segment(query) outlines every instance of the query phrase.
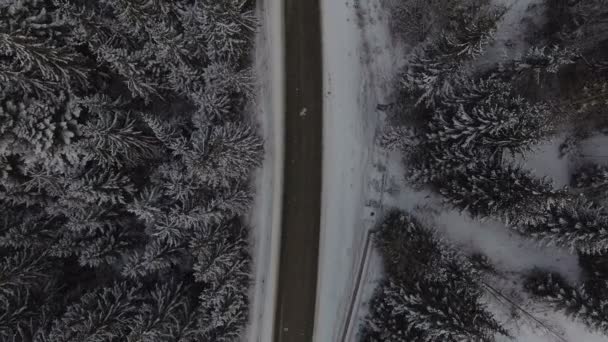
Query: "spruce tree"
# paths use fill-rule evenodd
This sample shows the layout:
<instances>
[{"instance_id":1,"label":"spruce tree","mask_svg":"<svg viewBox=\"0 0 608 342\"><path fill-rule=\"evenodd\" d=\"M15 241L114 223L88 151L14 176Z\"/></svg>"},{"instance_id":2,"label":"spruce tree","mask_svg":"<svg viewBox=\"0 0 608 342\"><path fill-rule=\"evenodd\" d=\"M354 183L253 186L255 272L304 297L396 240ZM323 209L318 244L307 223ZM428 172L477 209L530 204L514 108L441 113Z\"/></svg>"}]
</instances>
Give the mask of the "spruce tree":
<instances>
[{"instance_id":1,"label":"spruce tree","mask_svg":"<svg viewBox=\"0 0 608 342\"><path fill-rule=\"evenodd\" d=\"M586 165L577 170L572 177L571 186L574 188L579 189L586 194L595 197L602 196L605 190L608 189L608 167L603 165Z\"/></svg>"},{"instance_id":2,"label":"spruce tree","mask_svg":"<svg viewBox=\"0 0 608 342\"><path fill-rule=\"evenodd\" d=\"M568 44L576 46L583 50L592 50L607 39L605 22L604 18L608 15L607 4L606 0L590 0L586 1L574 1L560 4L560 1L553 1L549 4L557 8L558 4L563 8L559 8L561 15L558 17L559 21L559 30L557 33L557 37Z\"/></svg>"},{"instance_id":3,"label":"spruce tree","mask_svg":"<svg viewBox=\"0 0 608 342\"><path fill-rule=\"evenodd\" d=\"M55 321L48 335L50 340L60 342L93 341L116 341L126 334L133 325L142 300L141 289L137 286L133 286L126 283L118 283L113 285L89 292L82 296L78 302L70 306L60 319Z\"/></svg>"},{"instance_id":4,"label":"spruce tree","mask_svg":"<svg viewBox=\"0 0 608 342\"><path fill-rule=\"evenodd\" d=\"M587 254L582 252L578 252L579 265L583 271L583 276L587 283L592 284L596 283L602 286L605 279L608 279L608 258L606 253L598 255Z\"/></svg>"},{"instance_id":5,"label":"spruce tree","mask_svg":"<svg viewBox=\"0 0 608 342\"><path fill-rule=\"evenodd\" d=\"M514 165L500 166L485 162L470 163L463 169L454 171L434 184L445 198L446 202L458 209L467 211L475 217L488 217L492 216L501 218L507 221L515 221L537 213L547 204L563 196L563 192L553 190L550 183L544 179L537 179L528 171Z\"/></svg>"},{"instance_id":6,"label":"spruce tree","mask_svg":"<svg viewBox=\"0 0 608 342\"><path fill-rule=\"evenodd\" d=\"M429 126L428 140L437 140L446 145L457 144L460 149L469 149L476 148L494 151L508 151L512 153L520 153L528 149L544 137L549 126L545 123L548 116L548 110L545 106L539 105L534 106L529 104L522 98L515 98L505 101L497 96L491 96L485 101L478 104L468 111L461 105L455 112L437 110Z\"/></svg>"},{"instance_id":7,"label":"spruce tree","mask_svg":"<svg viewBox=\"0 0 608 342\"><path fill-rule=\"evenodd\" d=\"M588 327L601 333L608 333L608 299L605 291L598 291L593 287L586 284L582 284L574 286L569 284L558 274L535 271L528 276L525 283L525 288L539 300L548 304L557 310L588 326ZM604 281L601 287L605 290L608 284Z\"/></svg>"},{"instance_id":8,"label":"spruce tree","mask_svg":"<svg viewBox=\"0 0 608 342\"><path fill-rule=\"evenodd\" d=\"M608 251L608 213L602 208L583 198L569 198L565 197L549 203L540 209L538 214L521 218L516 225L518 231L525 235L538 239L542 244L559 246L568 248L572 252L576 251L587 254L594 255L602 254Z\"/></svg>"},{"instance_id":9,"label":"spruce tree","mask_svg":"<svg viewBox=\"0 0 608 342\"><path fill-rule=\"evenodd\" d=\"M162 284L158 284L145 295L146 300L133 318L133 323L128 334L124 340L130 342L181 341L178 339L170 339L176 337L176 331L183 322L182 315L189 311L193 305L189 297L191 290L183 284L171 280Z\"/></svg>"},{"instance_id":10,"label":"spruce tree","mask_svg":"<svg viewBox=\"0 0 608 342\"><path fill-rule=\"evenodd\" d=\"M454 145L446 145L433 141L426 141L417 145L411 146L405 153L405 157L408 167L406 174L406 179L413 185L417 187L429 186L433 186L443 181L452 174L466 169L468 164L474 164L481 160L486 160L495 156L488 156L487 152L474 149L468 149L464 150Z\"/></svg>"},{"instance_id":11,"label":"spruce tree","mask_svg":"<svg viewBox=\"0 0 608 342\"><path fill-rule=\"evenodd\" d=\"M417 104L423 104L428 107L432 107L438 99L452 92L454 79L459 77L459 73L463 63L468 60L473 59L483 53L485 46L490 43L497 23L500 17L500 13L493 12L481 14L453 33L442 33L438 39L424 44L411 55L402 78L402 87L413 95Z\"/></svg>"},{"instance_id":12,"label":"spruce tree","mask_svg":"<svg viewBox=\"0 0 608 342\"><path fill-rule=\"evenodd\" d=\"M537 74L542 72L553 73L557 73L562 66L574 64L580 57L580 54L576 51L568 48L556 46L548 47L545 46L541 47L534 46L527 51L522 57L516 61L514 66L515 70L520 72L526 70L530 70Z\"/></svg>"},{"instance_id":13,"label":"spruce tree","mask_svg":"<svg viewBox=\"0 0 608 342\"><path fill-rule=\"evenodd\" d=\"M507 334L481 302L482 292L471 264L435 235L433 231L425 227L415 218L403 212L390 212L376 232L375 243L382 253L387 277L380 286L372 301L371 313L362 331L363 341L493 341L496 334Z\"/></svg>"}]
</instances>

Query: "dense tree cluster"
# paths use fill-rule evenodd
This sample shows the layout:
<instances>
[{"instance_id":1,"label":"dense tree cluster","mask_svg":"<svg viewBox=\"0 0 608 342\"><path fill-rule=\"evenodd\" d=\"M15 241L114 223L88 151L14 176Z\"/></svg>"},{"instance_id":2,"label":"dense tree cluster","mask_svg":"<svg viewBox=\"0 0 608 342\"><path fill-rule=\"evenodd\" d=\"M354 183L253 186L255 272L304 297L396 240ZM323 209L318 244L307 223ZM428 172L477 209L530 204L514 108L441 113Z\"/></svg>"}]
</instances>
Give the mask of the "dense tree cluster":
<instances>
[{"instance_id":1,"label":"dense tree cluster","mask_svg":"<svg viewBox=\"0 0 608 342\"><path fill-rule=\"evenodd\" d=\"M517 58L481 70L475 67L475 61L483 55L485 46L491 43L495 27L502 11L478 8L477 14L462 16L462 25L453 26L451 31L428 39L412 52L401 78L398 103L389 113L395 125L387 130L383 140L385 146L398 148L405 153L408 179L416 187L429 187L442 195L447 203L476 217L492 217L501 219L523 234L540 240L544 243L567 247L574 251L593 254L603 253L608 243L604 210L576 193L563 189L553 189L550 180L538 179L512 161L561 129L564 122L578 115L603 110L604 86L583 87L565 97L566 88L553 91L555 78L575 67L594 73L601 78L602 63L590 63L584 52L563 40L534 46ZM593 181L583 173L576 177L576 182L598 183L602 174L595 172ZM549 90L529 91L529 87Z\"/></svg>"},{"instance_id":2,"label":"dense tree cluster","mask_svg":"<svg viewBox=\"0 0 608 342\"><path fill-rule=\"evenodd\" d=\"M522 235L537 240L540 244L562 247L578 255L584 274L581 284L570 284L558 275L535 270L525 278L525 288L537 299L608 335L607 297L608 265L608 212L604 206L608 175L605 165L583 165L574 171L570 188L555 189L550 179L537 177L518 163L539 143L563 132L571 134L570 141L607 132L606 107L608 103L608 35L608 3L604 0L576 1L548 0L538 7L546 11L548 20L538 25L525 43L530 48L513 58L506 57L498 63L492 56L484 60L485 49L493 43L494 32L503 12L483 1L461 0L451 4L471 5L468 12L448 19L436 7L449 5L439 1L405 1L396 6L393 15L400 38L415 46L398 78L395 103L382 109L388 114L389 124L381 140L382 146L400 151L404 156L407 180L415 187L429 189L441 195L447 205L467 213L476 218L491 218L500 220ZM402 213L391 213L378 231L377 245L383 255L387 275L371 303L371 314L363 330L366 341L435 341L435 332L447 333L451 328L435 330L425 310L441 312L440 306L424 296L430 292L443 300L442 305L457 305L443 291L459 293L458 286L479 291L473 269L493 271L481 264L467 263L445 251L450 249L412 217ZM436 18L422 33L404 22L408 19ZM446 316L456 322L467 314L455 306ZM460 337L453 340L491 340L491 335ZM451 275L459 272L460 285L448 281ZM491 327L483 320L474 327ZM418 325L418 317L423 317L427 325ZM449 260L458 260L445 272ZM500 331L496 326L487 331Z\"/></svg>"},{"instance_id":3,"label":"dense tree cluster","mask_svg":"<svg viewBox=\"0 0 608 342\"><path fill-rule=\"evenodd\" d=\"M604 165L600 165L588 164L589 165L584 165L576 170L571 179L571 186L585 194L585 195L598 201L602 201L606 199L606 190L608 190L608 167Z\"/></svg>"},{"instance_id":4,"label":"dense tree cluster","mask_svg":"<svg viewBox=\"0 0 608 342\"><path fill-rule=\"evenodd\" d=\"M375 233L375 244L382 254L384 268L387 275L377 290L371 302L371 311L362 331L362 341L455 341L493 341L496 334L507 334L501 326L487 310L481 301L482 291L478 282L478 275L469 261L458 254L451 247L437 237L433 231L420 223L415 217L403 212L396 211L389 213Z\"/></svg>"},{"instance_id":5,"label":"dense tree cluster","mask_svg":"<svg viewBox=\"0 0 608 342\"><path fill-rule=\"evenodd\" d=\"M235 0L218 1L114 0L92 1L68 0L22 0L0 2L0 203L0 339L4 341L236 341L247 316L250 261L247 230L241 219L250 207L252 195L248 185L251 171L261 164L263 143L246 112L252 93L250 53L256 22L251 1Z\"/></svg>"},{"instance_id":6,"label":"dense tree cluster","mask_svg":"<svg viewBox=\"0 0 608 342\"><path fill-rule=\"evenodd\" d=\"M549 273L536 270L527 276L525 283L526 289L539 300L551 306L576 320L580 321L589 327L604 334L608 333L608 296L606 280L600 283L588 282L578 285L570 285L561 275L554 273Z\"/></svg>"}]
</instances>

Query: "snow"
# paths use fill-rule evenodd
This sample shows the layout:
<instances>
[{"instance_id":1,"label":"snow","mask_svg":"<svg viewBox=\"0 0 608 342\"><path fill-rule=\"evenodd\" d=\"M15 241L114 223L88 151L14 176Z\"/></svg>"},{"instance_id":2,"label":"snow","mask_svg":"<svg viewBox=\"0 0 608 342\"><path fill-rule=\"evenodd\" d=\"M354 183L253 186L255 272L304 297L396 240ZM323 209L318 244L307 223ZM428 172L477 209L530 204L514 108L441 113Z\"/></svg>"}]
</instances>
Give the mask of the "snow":
<instances>
[{"instance_id":1,"label":"snow","mask_svg":"<svg viewBox=\"0 0 608 342\"><path fill-rule=\"evenodd\" d=\"M565 141L565 135L561 134L549 140L543 142L534 147L533 150L525 154L522 158L518 158L517 161L524 166L532 171L535 176L540 177L547 177L551 179L555 188L562 188L570 183L571 174L573 167L573 161L567 157L560 157L559 147Z\"/></svg>"},{"instance_id":2,"label":"snow","mask_svg":"<svg viewBox=\"0 0 608 342\"><path fill-rule=\"evenodd\" d=\"M414 212L423 219L432 223L443 236L465 252L483 252L507 277L499 288L517 296L523 296L520 283L522 274L536 267L558 272L571 282L579 281L581 271L576 256L556 247L540 247L535 242L517 235L499 222L488 220L481 222L442 205L439 197L426 191L415 191L404 184L402 163L400 153L383 151L375 143L376 137L384 124L383 117L376 109L377 104L390 103L392 78L403 65L407 49L393 41L388 30L388 19L383 10L386 2L378 0L327 1L322 1L325 93L324 113L324 152L321 237L314 341L348 341L353 341L359 327L366 315L366 307L382 275L380 256L374 250L364 259L362 255L368 232L377 222L386 208L395 207ZM508 9L498 28L497 42L490 50L483 64L516 57L528 48L522 41L525 20L539 22L534 7L542 0L495 0L496 4L504 4ZM534 151L516 160L539 176L550 176L557 188L569 183L571 160L559 158L559 145L563 140L562 135L535 147ZM525 307L537 317L558 329L566 341L608 342L608 338L589 333L583 325L538 305ZM518 322L508 322L508 317L501 317L500 313L509 309L499 305L491 305L493 311L513 329L514 341L536 342L555 341L556 337ZM359 267L364 267L361 289L353 300L353 292ZM583 149L594 154L593 145L608 146L598 138L598 142L587 142ZM355 302L354 321L347 324L351 300Z\"/></svg>"},{"instance_id":3,"label":"snow","mask_svg":"<svg viewBox=\"0 0 608 342\"><path fill-rule=\"evenodd\" d=\"M243 337L244 342L266 342L272 340L278 269L280 234L280 228L283 168L283 129L284 125L283 80L284 75L283 58L283 31L282 20L283 16L282 1L267 0L258 2L257 14L262 24L256 38L255 65L258 82L257 107L256 113L265 141L265 159L262 167L255 175L255 192L254 207L248 221L252 227L252 238L254 269L254 281L251 294L250 319Z\"/></svg>"},{"instance_id":4,"label":"snow","mask_svg":"<svg viewBox=\"0 0 608 342\"><path fill-rule=\"evenodd\" d=\"M584 161L597 164L604 165L608 162L608 135L599 133L581 142L579 148L581 153L581 157Z\"/></svg>"},{"instance_id":5,"label":"snow","mask_svg":"<svg viewBox=\"0 0 608 342\"><path fill-rule=\"evenodd\" d=\"M434 217L438 223L434 226L447 237L451 242L461 246L460 250L467 250L471 252L481 252L489 258L497 268L510 272L524 272L537 267L561 273L571 281L578 281L580 274L577 257L560 249L551 247L541 247L535 242L520 236L511 231L501 223L489 220L482 223L458 212L447 210Z\"/></svg>"},{"instance_id":6,"label":"snow","mask_svg":"<svg viewBox=\"0 0 608 342\"><path fill-rule=\"evenodd\" d=\"M380 194L373 184L383 179L382 172L373 167L382 156L375 146L374 139L379 127L379 118L375 106L383 100L387 92L382 86L389 75L394 75L402 60L395 52L400 50L390 42L388 32L379 17L380 0L363 1L359 4L353 0L339 1L322 1L324 64L324 135L322 214L315 328L314 341L338 341L343 331L354 285L354 279L364 245L367 230L372 227L381 210L368 203ZM359 19L357 10L358 5L367 14ZM363 21L368 25L359 26Z\"/></svg>"},{"instance_id":7,"label":"snow","mask_svg":"<svg viewBox=\"0 0 608 342\"><path fill-rule=\"evenodd\" d=\"M324 140L322 216L314 341L340 341L345 333L346 341L353 341L359 325L366 316L366 307L382 275L380 256L373 249L366 257L362 255L368 234L386 208L396 207L415 212L433 223L441 234L465 251L483 252L504 272L514 277L505 283L505 290L519 285L517 277L535 266L560 272L572 282L578 279L580 271L574 256L556 248L540 248L533 242L518 236L498 222L473 220L466 215L443 207L438 197L425 191L415 191L405 186L403 180L403 166L399 153L383 151L374 142L384 123L382 114L376 110L377 104L390 103L392 78L403 65L407 50L392 40L382 0L357 0L335 1L322 1L324 64ZM255 207L250 218L254 251L254 285L252 290L251 316L244 340L252 342L272 341L280 225L282 174L283 105L282 82L283 72L282 43L282 10L280 2L269 0L260 4L258 11L263 23L257 39L256 68L260 82L258 110L260 125L266 140L266 159L255 179L256 192ZM535 151L517 160L538 175L551 177L558 188L568 183L571 161L559 158L558 148L562 136L535 147ZM497 36L500 43L493 47L490 56L505 56L505 44L521 36L521 16L528 15L528 6L537 0L495 0L506 2L510 9L501 22ZM580 324L574 323L563 316L537 307L529 309L561 329L568 341L607 342L606 338L591 334ZM540 342L555 340L550 336L522 324L516 331L515 341ZM580 148L591 158L602 159L602 146L607 146L604 135L585 141ZM353 298L357 272L363 263L364 268L360 292ZM354 302L353 320L345 331L352 301ZM525 50L521 47L509 51L510 57ZM506 309L495 306L497 314ZM302 107L300 115L305 116L307 109Z\"/></svg>"},{"instance_id":8,"label":"snow","mask_svg":"<svg viewBox=\"0 0 608 342\"><path fill-rule=\"evenodd\" d=\"M493 44L487 48L485 53L478 66L486 65L517 58L524 54L530 46L525 41L525 31L528 26L527 24L539 23L542 17L541 13L538 12L544 0L492 0L492 4L496 6L505 8L506 12L498 23Z\"/></svg>"},{"instance_id":9,"label":"snow","mask_svg":"<svg viewBox=\"0 0 608 342\"><path fill-rule=\"evenodd\" d=\"M545 316L540 315L544 318L543 319L551 323L559 332L559 336L561 336L561 341L568 342L606 342L608 340L605 336L601 336L595 333L589 332L587 328L582 324L573 322L561 314L552 313ZM550 332L540 332L538 328L527 326L523 326L518 330L518 334L512 339L504 337L498 338L496 342L510 342L514 341L519 342L550 342L559 341L555 335Z\"/></svg>"}]
</instances>

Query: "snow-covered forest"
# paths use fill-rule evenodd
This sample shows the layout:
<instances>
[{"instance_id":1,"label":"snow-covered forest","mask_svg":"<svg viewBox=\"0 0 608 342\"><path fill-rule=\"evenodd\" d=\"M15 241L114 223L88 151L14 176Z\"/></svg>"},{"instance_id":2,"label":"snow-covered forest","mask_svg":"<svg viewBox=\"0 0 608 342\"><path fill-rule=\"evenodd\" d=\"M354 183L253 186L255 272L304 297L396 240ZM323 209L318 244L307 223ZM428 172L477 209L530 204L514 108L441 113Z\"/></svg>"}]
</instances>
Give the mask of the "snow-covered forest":
<instances>
[{"instance_id":1,"label":"snow-covered forest","mask_svg":"<svg viewBox=\"0 0 608 342\"><path fill-rule=\"evenodd\" d=\"M561 314L597 335L608 336L608 206L608 165L604 156L590 155L588 146L592 140L602 142L608 133L608 4L605 0L568 1L564 0L517 1L464 0L386 1L394 38L412 48L393 86L394 102L380 104L388 123L381 140L382 147L401 154L407 185L440 198L445 210L455 210L481 224L488 221L497 222L513 234L535 242L535 248L553 247L564 250L577 258L582 274L576 279L553 269L533 268L505 275L483 254L468 252L439 234L429 223L406 212L389 212L375 231L375 245L382 255L384 275L369 305L369 313L361 328L361 338L365 341L519 341L517 329L533 320L533 326L551 336L551 340L568 341L561 332L563 327L542 321L528 311L533 306ZM559 160L543 167L547 169L567 167L567 186L529 165L544 144L557 142ZM507 318L496 312L496 300L507 301L517 312ZM514 6L522 9L515 21L521 36L507 31L505 21L513 20Z\"/></svg>"},{"instance_id":2,"label":"snow-covered forest","mask_svg":"<svg viewBox=\"0 0 608 342\"><path fill-rule=\"evenodd\" d=\"M0 340L14 342L151 341L237 341L248 318L251 259L248 244L249 230L242 219L251 206L250 175L263 159L263 142L249 114L253 105L252 44L257 25L253 0L99 0L0 0Z\"/></svg>"}]
</instances>

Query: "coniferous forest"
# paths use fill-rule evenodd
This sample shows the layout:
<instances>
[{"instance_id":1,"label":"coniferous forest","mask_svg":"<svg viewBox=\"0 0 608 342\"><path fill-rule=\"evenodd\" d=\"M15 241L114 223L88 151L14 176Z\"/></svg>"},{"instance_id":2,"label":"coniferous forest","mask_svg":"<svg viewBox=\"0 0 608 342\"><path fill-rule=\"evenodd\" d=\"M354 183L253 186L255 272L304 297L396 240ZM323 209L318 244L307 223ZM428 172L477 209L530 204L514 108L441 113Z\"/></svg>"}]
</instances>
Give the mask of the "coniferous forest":
<instances>
[{"instance_id":1,"label":"coniferous forest","mask_svg":"<svg viewBox=\"0 0 608 342\"><path fill-rule=\"evenodd\" d=\"M248 317L248 293L251 263L248 247L248 229L242 218L251 206L250 173L262 163L263 143L250 115L253 93L251 62L252 39L257 25L251 0L99 0L16 0L0 3L0 340L13 342L154 341L236 341Z\"/></svg>"},{"instance_id":2,"label":"coniferous forest","mask_svg":"<svg viewBox=\"0 0 608 342\"><path fill-rule=\"evenodd\" d=\"M414 188L431 191L439 197L447 208L455 209L475 219L497 221L516 234L537 242L539 246L557 246L577 256L584 275L578 284L551 270L533 269L521 279L527 297L584 325L591 331L608 335L608 268L608 210L606 206L608 177L606 165L587 162L575 166L570 186L557 188L549 178L536 175L521 163L535 146L560 134L568 136L560 147L562 154L572 153L587 137L608 134L608 3L604 0L571 1L545 0L535 7L546 20L530 23L526 43L529 47L512 58L488 56L487 52L493 46L497 27L506 9L484 0L432 1L409 1L389 2L394 37L413 47L394 86L395 102L381 106L390 121L382 138L382 146L402 154L408 183ZM392 212L376 230L376 245L382 255L385 275L370 305L370 312L361 332L364 341L493 341L500 335L509 335L479 301L484 285L478 280L486 270L458 253L410 214Z\"/></svg>"}]
</instances>

